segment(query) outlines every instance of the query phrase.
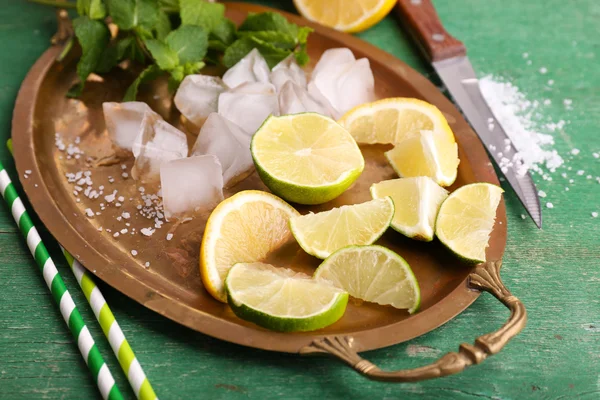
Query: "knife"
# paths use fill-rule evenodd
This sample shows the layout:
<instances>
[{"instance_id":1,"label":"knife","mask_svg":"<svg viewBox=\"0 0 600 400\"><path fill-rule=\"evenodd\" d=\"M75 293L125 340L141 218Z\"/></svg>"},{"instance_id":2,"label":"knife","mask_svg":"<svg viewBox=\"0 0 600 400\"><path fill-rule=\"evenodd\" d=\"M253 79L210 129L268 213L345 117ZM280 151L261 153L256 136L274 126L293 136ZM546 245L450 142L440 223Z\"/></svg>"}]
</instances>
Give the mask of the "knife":
<instances>
[{"instance_id":1,"label":"knife","mask_svg":"<svg viewBox=\"0 0 600 400\"><path fill-rule=\"evenodd\" d=\"M523 173L521 161L514 158L517 152L501 125L496 119L482 95L477 77L466 54L466 49L463 43L451 36L444 28L436 12L431 0L398 0L397 10L407 29L420 46L425 55L457 104L504 175L506 179L537 226L541 229L542 225L541 207L538 192L529 172Z\"/></svg>"}]
</instances>

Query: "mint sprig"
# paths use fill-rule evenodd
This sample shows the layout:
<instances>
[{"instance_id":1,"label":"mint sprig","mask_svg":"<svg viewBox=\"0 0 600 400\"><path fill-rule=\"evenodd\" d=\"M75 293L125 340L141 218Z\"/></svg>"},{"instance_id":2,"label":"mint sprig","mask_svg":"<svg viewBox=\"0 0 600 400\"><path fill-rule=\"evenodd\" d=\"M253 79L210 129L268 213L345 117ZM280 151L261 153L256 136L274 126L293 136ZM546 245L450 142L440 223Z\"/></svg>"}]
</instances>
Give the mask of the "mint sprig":
<instances>
[{"instance_id":1,"label":"mint sprig","mask_svg":"<svg viewBox=\"0 0 600 400\"><path fill-rule=\"evenodd\" d=\"M76 3L65 3L76 7L79 17L73 20L74 31L83 52L76 69L80 82L69 91L69 96L80 96L87 78L92 73L105 74L125 60L144 65L142 71L128 89L125 96L125 100L135 100L140 85L165 74L169 76L169 87L174 91L187 75L198 73L207 63L222 64L227 67L233 66L254 48L258 49L271 67L293 53L299 64L304 65L309 61L306 49L308 36L312 29L291 23L280 14L270 12L250 14L238 28L225 14L225 5L202 0L76 0ZM112 23L118 27L118 34L113 38L107 25Z\"/></svg>"}]
</instances>

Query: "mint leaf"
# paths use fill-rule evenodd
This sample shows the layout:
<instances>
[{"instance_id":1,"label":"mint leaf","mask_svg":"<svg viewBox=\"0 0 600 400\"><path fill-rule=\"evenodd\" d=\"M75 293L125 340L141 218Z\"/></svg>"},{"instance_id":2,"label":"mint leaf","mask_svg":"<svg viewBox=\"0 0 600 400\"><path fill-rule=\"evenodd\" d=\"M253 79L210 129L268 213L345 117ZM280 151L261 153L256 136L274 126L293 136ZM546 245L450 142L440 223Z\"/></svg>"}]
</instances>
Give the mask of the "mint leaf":
<instances>
[{"instance_id":1,"label":"mint leaf","mask_svg":"<svg viewBox=\"0 0 600 400\"><path fill-rule=\"evenodd\" d=\"M137 94L140 84L156 79L162 72L159 67L155 65L151 65L141 72L139 76L135 80L128 88L123 99L123 102L131 101L135 101L137 97Z\"/></svg>"},{"instance_id":2,"label":"mint leaf","mask_svg":"<svg viewBox=\"0 0 600 400\"><path fill-rule=\"evenodd\" d=\"M224 52L227 50L228 46L222 42L218 40L209 40L208 42L208 46L209 50L219 51L220 52Z\"/></svg>"},{"instance_id":3,"label":"mint leaf","mask_svg":"<svg viewBox=\"0 0 600 400\"><path fill-rule=\"evenodd\" d=\"M303 44L307 43L308 35L314 31L312 28L308 27L299 27L297 35L297 39L298 43Z\"/></svg>"},{"instance_id":4,"label":"mint leaf","mask_svg":"<svg viewBox=\"0 0 600 400\"><path fill-rule=\"evenodd\" d=\"M305 47L304 47L294 53L295 54L296 62L301 66L305 66L309 61L309 57L306 51Z\"/></svg>"},{"instance_id":5,"label":"mint leaf","mask_svg":"<svg viewBox=\"0 0 600 400\"><path fill-rule=\"evenodd\" d=\"M184 74L185 76L193 74L195 74L201 70L206 64L205 63L201 61L202 62L198 62L188 63L184 64Z\"/></svg>"},{"instance_id":6,"label":"mint leaf","mask_svg":"<svg viewBox=\"0 0 600 400\"><path fill-rule=\"evenodd\" d=\"M291 51L277 47L271 44L250 35L248 35L239 39L235 42L225 51L222 62L228 69L238 62L254 48L258 49L261 54L265 59L270 68L272 68L278 63L289 55Z\"/></svg>"},{"instance_id":7,"label":"mint leaf","mask_svg":"<svg viewBox=\"0 0 600 400\"><path fill-rule=\"evenodd\" d=\"M157 0L105 0L108 7L108 11L114 23L121 29L126 30L130 30L136 27L142 27L148 31L152 31L157 22L159 9Z\"/></svg>"},{"instance_id":8,"label":"mint leaf","mask_svg":"<svg viewBox=\"0 0 600 400\"><path fill-rule=\"evenodd\" d=\"M208 34L204 29L198 26L190 25L182 25L177 29L168 34L165 40L170 49L176 53L180 64L199 62L202 61L206 54L208 46Z\"/></svg>"},{"instance_id":9,"label":"mint leaf","mask_svg":"<svg viewBox=\"0 0 600 400\"><path fill-rule=\"evenodd\" d=\"M146 47L151 54L159 68L163 70L168 71L173 69L179 65L179 59L177 53L166 44L166 43L156 39L148 39L144 42Z\"/></svg>"},{"instance_id":10,"label":"mint leaf","mask_svg":"<svg viewBox=\"0 0 600 400\"><path fill-rule=\"evenodd\" d=\"M118 41L114 44L104 49L100 60L94 72L103 73L107 73L122 60L127 58L131 59L135 58L133 53L135 50L131 48L136 45L134 37L130 36Z\"/></svg>"},{"instance_id":11,"label":"mint leaf","mask_svg":"<svg viewBox=\"0 0 600 400\"><path fill-rule=\"evenodd\" d=\"M225 6L219 3L210 3L204 0L180 0L180 12L181 20L183 25L195 25L203 27L209 32L213 31L221 22L224 18Z\"/></svg>"},{"instance_id":12,"label":"mint leaf","mask_svg":"<svg viewBox=\"0 0 600 400\"><path fill-rule=\"evenodd\" d=\"M289 50L293 50L296 46L296 38L287 33L276 31L244 31L238 33L242 37L248 37L259 40L261 42L265 42L270 44L276 47Z\"/></svg>"},{"instance_id":13,"label":"mint leaf","mask_svg":"<svg viewBox=\"0 0 600 400\"><path fill-rule=\"evenodd\" d=\"M93 20L86 16L82 16L73 20L73 25L76 36L82 48L82 55L77 65L77 72L80 82L70 93L71 96L79 96L81 93L86 80L90 73L94 72L100 61L104 48L108 45L110 37L110 32L105 24L97 20Z\"/></svg>"},{"instance_id":14,"label":"mint leaf","mask_svg":"<svg viewBox=\"0 0 600 400\"><path fill-rule=\"evenodd\" d=\"M298 33L298 26L287 21L285 17L278 13L270 12L265 12L261 13L251 13L237 30L242 31L276 31L288 34L294 37L296 37Z\"/></svg>"},{"instance_id":15,"label":"mint leaf","mask_svg":"<svg viewBox=\"0 0 600 400\"><path fill-rule=\"evenodd\" d=\"M220 23L215 26L210 32L209 39L219 41L227 46L231 45L236 39L236 25L230 20L226 18L223 18Z\"/></svg>"},{"instance_id":16,"label":"mint leaf","mask_svg":"<svg viewBox=\"0 0 600 400\"><path fill-rule=\"evenodd\" d=\"M176 90L184 78L185 77L184 66L180 65L170 71L170 75L168 83L168 89L172 92Z\"/></svg>"},{"instance_id":17,"label":"mint leaf","mask_svg":"<svg viewBox=\"0 0 600 400\"><path fill-rule=\"evenodd\" d=\"M264 58L270 68L272 68L289 55L291 51L277 47L270 43L262 40L256 37L250 37L251 41L256 45L254 47L258 49L261 54Z\"/></svg>"},{"instance_id":18,"label":"mint leaf","mask_svg":"<svg viewBox=\"0 0 600 400\"><path fill-rule=\"evenodd\" d=\"M158 0L159 5L160 9L168 13L178 13L179 11L179 0Z\"/></svg>"},{"instance_id":19,"label":"mint leaf","mask_svg":"<svg viewBox=\"0 0 600 400\"><path fill-rule=\"evenodd\" d=\"M257 46L249 37L245 37L237 40L225 51L222 61L226 68L230 68L243 58L247 54L254 48Z\"/></svg>"},{"instance_id":20,"label":"mint leaf","mask_svg":"<svg viewBox=\"0 0 600 400\"><path fill-rule=\"evenodd\" d=\"M84 16L88 16L92 19L104 19L106 15L106 8L102 1L103 0L77 0L77 11L79 15Z\"/></svg>"},{"instance_id":21,"label":"mint leaf","mask_svg":"<svg viewBox=\"0 0 600 400\"><path fill-rule=\"evenodd\" d=\"M157 15L157 22L154 28L155 37L160 40L164 40L171 30L171 22L168 15L165 11L161 9Z\"/></svg>"}]
</instances>

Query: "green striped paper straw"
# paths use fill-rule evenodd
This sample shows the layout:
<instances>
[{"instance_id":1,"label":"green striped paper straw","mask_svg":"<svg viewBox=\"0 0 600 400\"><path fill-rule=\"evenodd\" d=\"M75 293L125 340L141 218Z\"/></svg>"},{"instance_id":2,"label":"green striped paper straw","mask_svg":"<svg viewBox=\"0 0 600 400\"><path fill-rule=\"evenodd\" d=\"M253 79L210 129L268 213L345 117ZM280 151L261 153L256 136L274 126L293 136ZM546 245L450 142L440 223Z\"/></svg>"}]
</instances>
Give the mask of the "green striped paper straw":
<instances>
[{"instance_id":1,"label":"green striped paper straw","mask_svg":"<svg viewBox=\"0 0 600 400\"><path fill-rule=\"evenodd\" d=\"M53 298L57 304L64 319L78 345L80 351L104 399L115 400L122 400L123 398L109 369L95 343L60 275L57 270L55 265L42 241L12 183L2 163L0 163L0 192L11 210L13 217L25 239L29 249L43 275L45 281L51 292Z\"/></svg>"},{"instance_id":2,"label":"green striped paper straw","mask_svg":"<svg viewBox=\"0 0 600 400\"><path fill-rule=\"evenodd\" d=\"M71 254L61 247L62 250L73 273L94 313L118 360L132 387L137 398L141 400L151 400L158 399L149 381L116 320L105 299L96 285L91 275Z\"/></svg>"}]
</instances>

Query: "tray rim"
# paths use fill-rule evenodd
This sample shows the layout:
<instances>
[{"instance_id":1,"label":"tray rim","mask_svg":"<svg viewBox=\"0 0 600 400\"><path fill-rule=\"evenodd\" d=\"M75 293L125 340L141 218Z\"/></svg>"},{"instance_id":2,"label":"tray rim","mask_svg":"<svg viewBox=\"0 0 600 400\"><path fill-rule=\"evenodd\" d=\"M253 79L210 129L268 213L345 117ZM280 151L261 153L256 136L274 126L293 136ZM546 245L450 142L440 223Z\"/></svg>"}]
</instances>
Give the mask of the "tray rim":
<instances>
[{"instance_id":1,"label":"tray rim","mask_svg":"<svg viewBox=\"0 0 600 400\"><path fill-rule=\"evenodd\" d=\"M44 52L31 68L23 82L18 93L12 120L12 136L16 166L21 184L37 215L53 236L72 254L85 259L97 258L96 262L115 263L91 247L87 242L68 221L53 201L46 201L53 198L45 182L40 179L40 185L34 189L33 179L21 179L26 169L32 170L30 177L40 177L40 169L33 144L35 105L38 92L61 50L60 46L53 46ZM333 335L311 333L290 335L239 325L193 308L179 302L174 298L155 291L144 282L126 273L94 269L89 263L81 262L87 270L120 292L155 312L194 330L222 340L254 348L273 351L296 353L315 340ZM466 127L464 141L468 142L468 154L478 162L486 162L489 166L478 171L472 170L477 180L499 185L498 179L483 146L458 109L425 77L396 57L358 38L319 25L292 14L262 6L240 3L226 3L227 7L243 12L274 11L282 14L293 22L309 26L318 34L346 44L371 58L376 59L396 74L409 75L411 83L423 97L454 118L459 125ZM397 332L397 325L406 321L352 333L339 333L335 335L351 335L355 341L357 351L374 350L406 341L422 335L442 325L461 313L478 298L481 292L469 288L467 276L454 290L424 312L410 316L414 328L407 332ZM506 245L507 228L504 198L500 204L497 222L494 228L499 237L495 252L500 260Z\"/></svg>"}]
</instances>

